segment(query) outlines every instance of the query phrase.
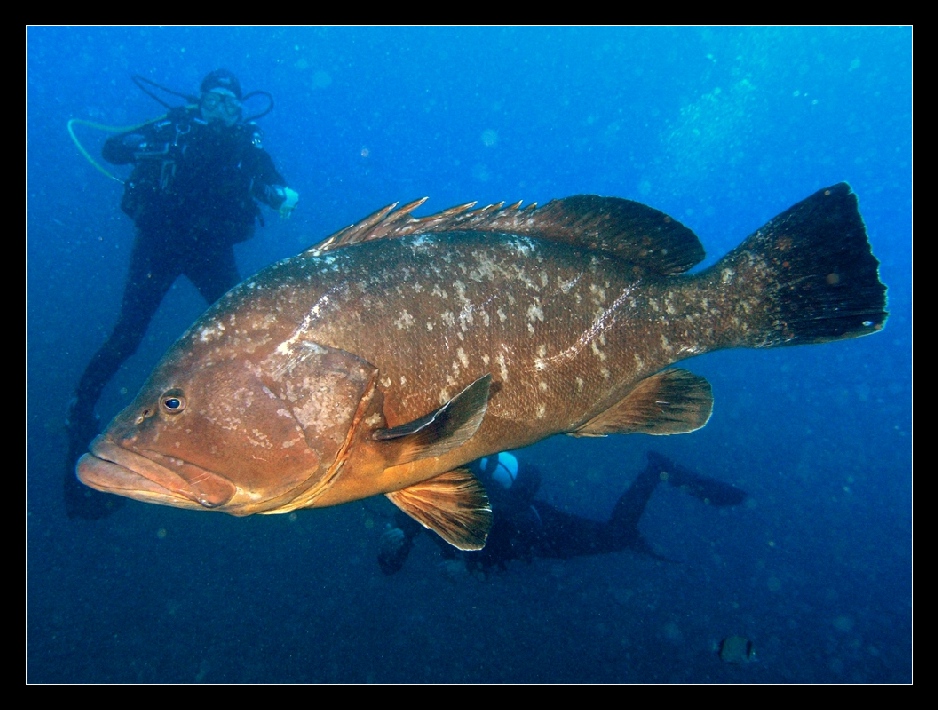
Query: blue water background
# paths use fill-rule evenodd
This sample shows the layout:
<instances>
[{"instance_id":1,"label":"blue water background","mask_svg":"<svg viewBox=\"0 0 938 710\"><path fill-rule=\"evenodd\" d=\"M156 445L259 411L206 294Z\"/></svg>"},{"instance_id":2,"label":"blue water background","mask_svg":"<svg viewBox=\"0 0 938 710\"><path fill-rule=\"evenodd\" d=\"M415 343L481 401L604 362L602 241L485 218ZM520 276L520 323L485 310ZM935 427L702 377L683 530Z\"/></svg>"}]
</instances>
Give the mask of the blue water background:
<instances>
[{"instance_id":1,"label":"blue water background","mask_svg":"<svg viewBox=\"0 0 938 710\"><path fill-rule=\"evenodd\" d=\"M912 674L911 214L912 30L904 28L39 28L27 30L27 680L31 682L911 682ZM81 372L116 321L133 235L131 221L118 210L122 186L94 170L65 132L70 117L121 126L156 117L163 109L130 82L134 73L181 91L195 92L203 74L220 65L235 71L246 89L272 92L276 109L261 120L267 150L302 199L292 221L266 210L267 226L236 251L244 275L297 252L388 203L430 195L422 214L471 200L539 202L583 192L642 200L680 220L700 235L710 263L779 212L820 188L846 179L856 192L889 295L890 318L882 334L822 346L719 352L684 363L712 382L716 406L708 426L692 435L549 439L520 454L547 470L541 496L570 511L603 519L654 448L703 473L742 486L752 496L741 508L715 509L666 486L656 491L640 527L669 564L629 552L564 561L517 562L487 580L443 574L432 541L421 538L400 575L381 576L374 557L389 508L384 499L289 515L241 519L132 502L101 522L67 521L61 497L65 408ZM166 298L142 346L105 391L98 410L106 421L128 403L160 356L205 307L194 288L182 279ZM752 639L757 656L747 664L725 664L715 652L720 639L737 634ZM107 134L79 125L78 136L95 156Z\"/></svg>"}]
</instances>

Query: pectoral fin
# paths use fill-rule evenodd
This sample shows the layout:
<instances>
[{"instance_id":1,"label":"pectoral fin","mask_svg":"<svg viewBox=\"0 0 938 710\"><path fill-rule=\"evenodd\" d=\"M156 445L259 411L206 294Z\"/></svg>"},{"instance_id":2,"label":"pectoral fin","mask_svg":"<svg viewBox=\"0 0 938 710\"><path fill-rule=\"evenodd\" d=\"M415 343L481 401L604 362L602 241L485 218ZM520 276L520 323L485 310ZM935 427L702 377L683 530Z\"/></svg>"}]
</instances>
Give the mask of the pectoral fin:
<instances>
[{"instance_id":1,"label":"pectoral fin","mask_svg":"<svg viewBox=\"0 0 938 710\"><path fill-rule=\"evenodd\" d=\"M421 418L400 426L375 431L373 438L378 441L393 441L399 449L394 458L394 465L406 464L419 459L440 456L469 440L479 428L486 412L492 376L488 373L471 384L440 408Z\"/></svg>"},{"instance_id":2,"label":"pectoral fin","mask_svg":"<svg viewBox=\"0 0 938 710\"><path fill-rule=\"evenodd\" d=\"M484 547L492 522L492 512L484 487L467 468L459 468L401 490L386 494L387 498L408 515L439 535L450 544L462 550L478 550Z\"/></svg>"},{"instance_id":3,"label":"pectoral fin","mask_svg":"<svg viewBox=\"0 0 938 710\"><path fill-rule=\"evenodd\" d=\"M661 435L691 432L704 426L711 415L713 402L711 386L706 379L683 369L669 369L646 378L638 383L623 399L570 434L574 436L602 436L614 433L640 433Z\"/></svg>"}]
</instances>

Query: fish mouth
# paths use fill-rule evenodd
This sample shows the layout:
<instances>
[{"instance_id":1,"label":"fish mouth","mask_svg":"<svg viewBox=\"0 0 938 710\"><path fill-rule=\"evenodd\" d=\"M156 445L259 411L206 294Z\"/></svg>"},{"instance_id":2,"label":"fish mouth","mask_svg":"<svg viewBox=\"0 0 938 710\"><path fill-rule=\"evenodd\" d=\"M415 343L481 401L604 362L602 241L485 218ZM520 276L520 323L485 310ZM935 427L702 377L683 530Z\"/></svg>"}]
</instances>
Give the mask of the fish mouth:
<instances>
[{"instance_id":1,"label":"fish mouth","mask_svg":"<svg viewBox=\"0 0 938 710\"><path fill-rule=\"evenodd\" d=\"M76 466L77 477L86 485L95 489L149 503L155 503L189 509L215 509L225 504L234 496L236 489L233 484L213 472L173 459L176 470L171 469L155 458L167 458L153 453L154 458L126 449L103 436L96 437L90 447L90 452L81 457Z\"/></svg>"}]
</instances>

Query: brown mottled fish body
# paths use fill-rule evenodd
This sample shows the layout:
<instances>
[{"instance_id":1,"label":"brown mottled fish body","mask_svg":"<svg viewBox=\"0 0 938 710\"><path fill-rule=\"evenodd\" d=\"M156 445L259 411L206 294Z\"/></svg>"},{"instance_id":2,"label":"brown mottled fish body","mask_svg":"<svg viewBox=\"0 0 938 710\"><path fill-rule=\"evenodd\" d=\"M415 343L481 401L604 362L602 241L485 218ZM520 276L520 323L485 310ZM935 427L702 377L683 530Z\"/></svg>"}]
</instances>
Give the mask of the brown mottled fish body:
<instances>
[{"instance_id":1,"label":"brown mottled fish body","mask_svg":"<svg viewBox=\"0 0 938 710\"><path fill-rule=\"evenodd\" d=\"M168 352L133 403L109 427L79 464L79 477L94 487L152 502L245 514L332 505L383 493L412 516L462 548L482 546L489 521L483 491L462 466L484 455L528 445L553 434L680 433L705 425L713 404L707 381L684 370L665 368L693 355L730 347L766 347L857 337L880 329L885 320L885 295L854 196L843 183L818 193L776 218L715 265L697 274L685 273L704 256L694 233L658 211L624 199L581 196L553 202L539 209L459 207L424 219L409 216L418 202L395 212L389 207L298 256L276 264L243 282L207 311Z\"/></svg>"}]
</instances>

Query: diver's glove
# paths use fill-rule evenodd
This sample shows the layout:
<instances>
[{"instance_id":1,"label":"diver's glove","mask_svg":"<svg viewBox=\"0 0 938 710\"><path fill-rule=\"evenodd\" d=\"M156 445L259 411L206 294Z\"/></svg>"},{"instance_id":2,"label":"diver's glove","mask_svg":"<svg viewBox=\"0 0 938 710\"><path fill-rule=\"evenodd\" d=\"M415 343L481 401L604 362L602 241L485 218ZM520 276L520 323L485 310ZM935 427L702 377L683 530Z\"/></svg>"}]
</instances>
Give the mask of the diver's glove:
<instances>
[{"instance_id":1,"label":"diver's glove","mask_svg":"<svg viewBox=\"0 0 938 710\"><path fill-rule=\"evenodd\" d=\"M290 217L298 202L298 193L294 190L288 187L281 188L284 199L279 208L279 211L281 218L286 219Z\"/></svg>"},{"instance_id":2,"label":"diver's glove","mask_svg":"<svg viewBox=\"0 0 938 710\"><path fill-rule=\"evenodd\" d=\"M400 570L409 553L413 543L412 538L408 538L401 528L389 526L382 535L378 559L379 566L384 574L389 575L393 574Z\"/></svg>"}]
</instances>

